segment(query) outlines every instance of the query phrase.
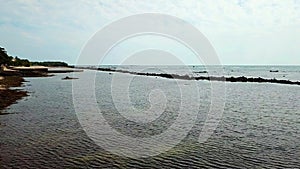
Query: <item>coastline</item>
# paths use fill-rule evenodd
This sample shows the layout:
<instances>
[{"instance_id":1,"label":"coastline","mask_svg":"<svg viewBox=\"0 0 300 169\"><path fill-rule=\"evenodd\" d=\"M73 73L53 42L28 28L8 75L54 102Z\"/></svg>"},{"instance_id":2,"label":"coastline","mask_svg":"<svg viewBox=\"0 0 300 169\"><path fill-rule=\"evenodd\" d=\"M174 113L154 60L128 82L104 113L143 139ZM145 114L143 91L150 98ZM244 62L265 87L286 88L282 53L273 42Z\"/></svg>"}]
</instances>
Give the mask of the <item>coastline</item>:
<instances>
[{"instance_id":1,"label":"coastline","mask_svg":"<svg viewBox=\"0 0 300 169\"><path fill-rule=\"evenodd\" d=\"M13 104L18 100L26 96L28 96L27 91L15 89L9 89L12 87L20 87L25 81L23 77L19 76L0 76L0 114L2 114L4 109Z\"/></svg>"},{"instance_id":2,"label":"coastline","mask_svg":"<svg viewBox=\"0 0 300 169\"><path fill-rule=\"evenodd\" d=\"M12 104L16 103L16 101L21 99L24 97L28 96L28 92L23 90L17 89L11 89L11 87L20 87L25 81L23 77L46 77L53 76L52 72L53 73L66 73L77 72L81 72L84 70L80 70L68 67L54 67L36 66L33 66L29 67L13 67L9 69L5 67L0 72L0 115L3 114L3 110ZM72 79L77 79L75 78L69 78Z\"/></svg>"}]
</instances>

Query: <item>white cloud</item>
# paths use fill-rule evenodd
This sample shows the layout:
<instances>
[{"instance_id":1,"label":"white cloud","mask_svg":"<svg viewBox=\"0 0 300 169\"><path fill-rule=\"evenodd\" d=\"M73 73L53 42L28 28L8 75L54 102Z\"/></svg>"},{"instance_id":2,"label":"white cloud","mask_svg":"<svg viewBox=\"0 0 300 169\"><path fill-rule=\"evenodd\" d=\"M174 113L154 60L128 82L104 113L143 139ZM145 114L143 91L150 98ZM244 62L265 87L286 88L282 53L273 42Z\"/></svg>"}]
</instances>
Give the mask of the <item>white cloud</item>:
<instances>
[{"instance_id":1,"label":"white cloud","mask_svg":"<svg viewBox=\"0 0 300 169\"><path fill-rule=\"evenodd\" d=\"M21 38L24 43L32 43L32 46L36 46L42 48L64 44L66 47L63 52L57 51L58 55L70 62L74 61L82 46L98 29L115 20L123 17L135 14L149 12L155 12L169 14L183 19L194 25L202 31L213 44L223 60L229 60L225 62L232 63L243 53L246 57L253 56L250 63L260 63L262 55L267 54L281 59L282 51L286 52L295 60L290 63L300 64L300 57L296 58L300 53L300 49L294 48L292 43L299 42L300 12L300 0L218 0L214 1L208 0L191 0L187 1L175 0L159 0L155 1L149 0L140 1L132 0L89 0L91 1L81 0L74 1L68 0L64 1L54 0L18 0L10 1L0 0L1 5L0 16L0 35L2 40L1 44L5 47L9 46L14 52L23 51L24 44L19 44L16 47L14 42ZM26 56L35 55L35 49L26 52ZM274 52L263 52L262 49L273 49ZM65 56L68 52L75 56ZM44 54L41 51L39 55ZM288 59L284 60L289 63ZM266 48L262 48L263 44ZM47 52L43 55L47 56Z\"/></svg>"}]
</instances>

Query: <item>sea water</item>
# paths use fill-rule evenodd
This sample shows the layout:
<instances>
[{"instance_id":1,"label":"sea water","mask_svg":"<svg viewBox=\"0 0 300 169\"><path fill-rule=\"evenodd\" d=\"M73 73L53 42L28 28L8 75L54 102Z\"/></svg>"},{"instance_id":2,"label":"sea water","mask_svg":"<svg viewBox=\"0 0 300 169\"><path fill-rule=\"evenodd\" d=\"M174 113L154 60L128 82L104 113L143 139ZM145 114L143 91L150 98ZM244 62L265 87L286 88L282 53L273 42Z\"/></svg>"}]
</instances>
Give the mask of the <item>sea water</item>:
<instances>
[{"instance_id":1,"label":"sea water","mask_svg":"<svg viewBox=\"0 0 300 169\"><path fill-rule=\"evenodd\" d=\"M190 98L199 101L199 106L196 110L197 118L191 129L181 141L172 149L155 156L140 158L132 158L115 154L95 143L84 130L78 120L74 107L72 80L61 80L66 76L79 77L78 82L82 81L82 85L90 85L95 89L96 105L110 125L118 132L133 138L144 138L159 135L169 128L176 119L180 110L182 95L180 87L177 80L152 77L138 76L118 73L118 80L130 80L130 85L125 86L124 90L114 90L122 87L122 83L113 83L114 73L87 70L71 74L57 74L51 77L27 78L23 89L29 91L29 96L12 105L5 111L9 114L0 116L1 168L23 168L27 167L46 168L84 168L89 167L112 168L262 168L298 168L300 164L300 86L265 83L237 83L226 82L226 92L224 112L217 126L210 137L203 143L197 142L211 106L211 83L207 81L196 81L197 88L189 88L190 82L181 80L187 92L197 92L199 98ZM224 76L238 76L272 78L300 81L300 66L224 66ZM150 109L152 103L149 99L151 92L158 89L163 92L163 112L157 115L160 123L138 123L126 118L126 114L134 115L126 102L114 97L127 92L130 106L142 112ZM121 66L116 69L149 72L164 72L180 74L187 69L180 66ZM203 66L190 66L189 69L192 76L205 76L207 73L196 73L206 70ZM83 90L77 90L82 97L82 106L88 105L90 100ZM94 79L93 83L87 83L82 80L88 77ZM144 113L145 119L151 115ZM270 70L278 70L278 72L270 72ZM119 114L120 109L125 116Z\"/></svg>"}]
</instances>

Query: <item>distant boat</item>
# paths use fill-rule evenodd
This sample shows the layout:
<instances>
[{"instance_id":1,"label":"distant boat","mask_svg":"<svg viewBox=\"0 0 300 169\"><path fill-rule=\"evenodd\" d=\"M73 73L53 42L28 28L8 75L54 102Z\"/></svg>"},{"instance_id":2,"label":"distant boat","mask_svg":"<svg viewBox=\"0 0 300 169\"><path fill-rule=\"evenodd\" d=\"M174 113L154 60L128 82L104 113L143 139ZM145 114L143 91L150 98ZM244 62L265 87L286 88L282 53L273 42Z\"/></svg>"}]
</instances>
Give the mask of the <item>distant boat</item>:
<instances>
[{"instance_id":1,"label":"distant boat","mask_svg":"<svg viewBox=\"0 0 300 169\"><path fill-rule=\"evenodd\" d=\"M68 80L77 79L79 78L76 78L67 76L61 79L64 80Z\"/></svg>"},{"instance_id":2,"label":"distant boat","mask_svg":"<svg viewBox=\"0 0 300 169\"><path fill-rule=\"evenodd\" d=\"M270 72L279 72L279 70L270 70Z\"/></svg>"}]
</instances>

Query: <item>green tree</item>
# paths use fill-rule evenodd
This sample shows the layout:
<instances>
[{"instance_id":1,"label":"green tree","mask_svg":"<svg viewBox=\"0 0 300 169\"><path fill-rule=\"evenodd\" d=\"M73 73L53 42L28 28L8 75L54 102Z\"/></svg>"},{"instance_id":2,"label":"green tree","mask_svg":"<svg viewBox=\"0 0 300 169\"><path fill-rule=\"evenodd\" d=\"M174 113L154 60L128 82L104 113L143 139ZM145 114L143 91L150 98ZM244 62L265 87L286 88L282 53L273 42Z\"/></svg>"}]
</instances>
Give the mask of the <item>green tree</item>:
<instances>
[{"instance_id":1,"label":"green tree","mask_svg":"<svg viewBox=\"0 0 300 169\"><path fill-rule=\"evenodd\" d=\"M13 58L7 55L7 50L6 52L5 48L0 47L0 65L3 64L9 64L9 63L11 60Z\"/></svg>"}]
</instances>

